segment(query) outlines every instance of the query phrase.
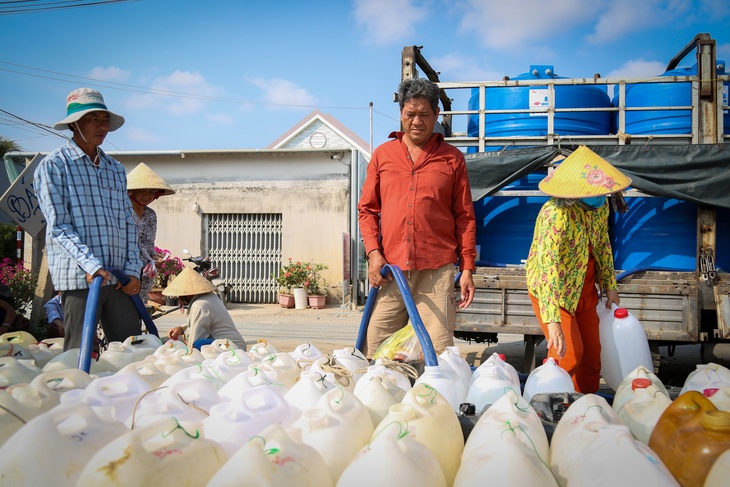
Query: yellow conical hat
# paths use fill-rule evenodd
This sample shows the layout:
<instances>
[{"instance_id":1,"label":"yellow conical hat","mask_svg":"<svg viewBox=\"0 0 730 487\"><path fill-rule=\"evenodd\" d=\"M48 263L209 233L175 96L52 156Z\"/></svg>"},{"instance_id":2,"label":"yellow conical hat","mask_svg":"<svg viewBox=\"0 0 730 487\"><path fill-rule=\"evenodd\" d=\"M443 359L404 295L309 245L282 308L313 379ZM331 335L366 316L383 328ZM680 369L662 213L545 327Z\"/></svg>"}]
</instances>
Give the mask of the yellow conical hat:
<instances>
[{"instance_id":1,"label":"yellow conical hat","mask_svg":"<svg viewBox=\"0 0 730 487\"><path fill-rule=\"evenodd\" d=\"M162 292L163 296L189 296L199 294L203 294L211 292L216 289L214 284L190 267L185 267L181 273L176 276Z\"/></svg>"},{"instance_id":2,"label":"yellow conical hat","mask_svg":"<svg viewBox=\"0 0 730 487\"><path fill-rule=\"evenodd\" d=\"M171 195L176 192L158 175L150 168L145 163L141 162L131 171L127 174L127 189L130 190L155 189L159 190L164 195Z\"/></svg>"},{"instance_id":3,"label":"yellow conical hat","mask_svg":"<svg viewBox=\"0 0 730 487\"><path fill-rule=\"evenodd\" d=\"M606 195L623 190L631 184L631 180L608 162L597 154L585 146L582 145L560 163L556 169L539 183L539 189L548 195L561 198L582 198Z\"/></svg>"}]
</instances>

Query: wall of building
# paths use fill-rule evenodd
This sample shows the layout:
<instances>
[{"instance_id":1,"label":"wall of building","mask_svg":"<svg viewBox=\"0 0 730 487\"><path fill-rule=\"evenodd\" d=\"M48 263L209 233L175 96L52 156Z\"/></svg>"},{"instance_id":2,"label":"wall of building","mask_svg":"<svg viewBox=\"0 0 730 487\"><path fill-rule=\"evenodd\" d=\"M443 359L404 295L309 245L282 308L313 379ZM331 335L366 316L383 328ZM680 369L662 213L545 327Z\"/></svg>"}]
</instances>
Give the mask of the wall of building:
<instances>
[{"instance_id":1,"label":"wall of building","mask_svg":"<svg viewBox=\"0 0 730 487\"><path fill-rule=\"evenodd\" d=\"M143 161L176 190L176 194L162 197L150 205L158 214L157 246L171 250L173 255L183 256L182 249L188 249L194 256L203 252L204 215L215 213L280 213L282 217L282 259L285 263L288 258L326 264L329 268L321 273L331 287L330 292L334 297L341 296L341 282L343 278L343 234L350 231L350 197L349 152L345 152L342 160L332 159L333 151L272 150L266 151L194 152L178 153L118 153L112 155L122 162L128 172Z\"/></svg>"}]
</instances>

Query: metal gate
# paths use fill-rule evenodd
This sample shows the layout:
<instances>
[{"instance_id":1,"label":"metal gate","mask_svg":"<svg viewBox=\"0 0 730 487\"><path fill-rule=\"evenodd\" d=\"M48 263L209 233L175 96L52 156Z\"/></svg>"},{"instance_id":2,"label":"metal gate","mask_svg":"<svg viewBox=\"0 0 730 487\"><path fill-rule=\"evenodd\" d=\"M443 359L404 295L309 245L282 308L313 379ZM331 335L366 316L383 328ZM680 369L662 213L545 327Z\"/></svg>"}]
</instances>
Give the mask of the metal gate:
<instances>
[{"instance_id":1,"label":"metal gate","mask_svg":"<svg viewBox=\"0 0 730 487\"><path fill-rule=\"evenodd\" d=\"M282 247L282 214L205 214L204 229L205 254L209 256L215 267L220 267L222 279L233 287L228 299L232 302L255 303L276 303L279 288L272 275L276 275L281 263Z\"/></svg>"}]
</instances>

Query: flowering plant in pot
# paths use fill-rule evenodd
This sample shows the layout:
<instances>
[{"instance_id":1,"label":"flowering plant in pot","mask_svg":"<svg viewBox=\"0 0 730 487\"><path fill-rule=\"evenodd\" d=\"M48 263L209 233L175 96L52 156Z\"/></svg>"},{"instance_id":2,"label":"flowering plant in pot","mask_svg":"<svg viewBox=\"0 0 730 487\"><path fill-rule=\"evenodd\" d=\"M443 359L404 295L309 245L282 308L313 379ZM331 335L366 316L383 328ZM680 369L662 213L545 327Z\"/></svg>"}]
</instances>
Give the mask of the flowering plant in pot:
<instances>
[{"instance_id":1,"label":"flowering plant in pot","mask_svg":"<svg viewBox=\"0 0 730 487\"><path fill-rule=\"evenodd\" d=\"M184 269L184 262L178 257L171 257L169 250L159 248L155 246L155 251L157 255L162 257L156 264L158 273L157 274L154 285L158 288L164 288L168 285L170 280L179 274Z\"/></svg>"},{"instance_id":2,"label":"flowering plant in pot","mask_svg":"<svg viewBox=\"0 0 730 487\"><path fill-rule=\"evenodd\" d=\"M323 308L325 304L327 293L325 280L320 276L320 271L327 269L327 266L323 264L311 264L309 271L309 279L307 283L308 295L308 302L310 307L316 309Z\"/></svg>"},{"instance_id":3,"label":"flowering plant in pot","mask_svg":"<svg viewBox=\"0 0 730 487\"><path fill-rule=\"evenodd\" d=\"M280 268L278 274L272 274L272 276L280 287L279 300L282 307L289 308L294 308L294 298L292 294L292 289L305 287L307 280L309 264L305 262L295 261L290 257L287 263Z\"/></svg>"}]
</instances>

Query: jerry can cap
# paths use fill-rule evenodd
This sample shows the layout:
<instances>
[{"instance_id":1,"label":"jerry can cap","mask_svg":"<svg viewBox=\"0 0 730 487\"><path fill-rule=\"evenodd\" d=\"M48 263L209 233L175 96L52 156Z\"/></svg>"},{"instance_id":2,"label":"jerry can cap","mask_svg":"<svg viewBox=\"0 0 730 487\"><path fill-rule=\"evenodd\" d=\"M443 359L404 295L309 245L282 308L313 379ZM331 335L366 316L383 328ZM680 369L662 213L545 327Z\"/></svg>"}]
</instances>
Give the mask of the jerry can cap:
<instances>
[{"instance_id":1,"label":"jerry can cap","mask_svg":"<svg viewBox=\"0 0 730 487\"><path fill-rule=\"evenodd\" d=\"M652 383L650 379L644 378L635 378L637 379L633 379L631 384L632 386L632 390L641 389L647 388L652 385Z\"/></svg>"},{"instance_id":2,"label":"jerry can cap","mask_svg":"<svg viewBox=\"0 0 730 487\"><path fill-rule=\"evenodd\" d=\"M619 319L626 318L628 315L628 310L625 308L618 307L614 312L614 317Z\"/></svg>"}]
</instances>

